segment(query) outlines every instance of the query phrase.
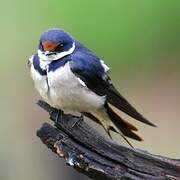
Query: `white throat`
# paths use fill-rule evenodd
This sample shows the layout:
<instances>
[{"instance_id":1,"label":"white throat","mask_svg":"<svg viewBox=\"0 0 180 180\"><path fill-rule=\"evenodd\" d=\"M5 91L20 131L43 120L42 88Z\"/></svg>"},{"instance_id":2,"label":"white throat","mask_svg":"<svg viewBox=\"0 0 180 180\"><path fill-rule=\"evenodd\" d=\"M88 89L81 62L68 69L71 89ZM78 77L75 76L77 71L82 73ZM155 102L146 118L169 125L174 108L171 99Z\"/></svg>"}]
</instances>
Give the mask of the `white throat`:
<instances>
[{"instance_id":1,"label":"white throat","mask_svg":"<svg viewBox=\"0 0 180 180\"><path fill-rule=\"evenodd\" d=\"M38 55L41 60L46 61L52 61L60 59L65 56L73 53L75 49L75 41L72 46L69 50L55 54L49 55L49 56L45 54L40 50L38 48Z\"/></svg>"}]
</instances>

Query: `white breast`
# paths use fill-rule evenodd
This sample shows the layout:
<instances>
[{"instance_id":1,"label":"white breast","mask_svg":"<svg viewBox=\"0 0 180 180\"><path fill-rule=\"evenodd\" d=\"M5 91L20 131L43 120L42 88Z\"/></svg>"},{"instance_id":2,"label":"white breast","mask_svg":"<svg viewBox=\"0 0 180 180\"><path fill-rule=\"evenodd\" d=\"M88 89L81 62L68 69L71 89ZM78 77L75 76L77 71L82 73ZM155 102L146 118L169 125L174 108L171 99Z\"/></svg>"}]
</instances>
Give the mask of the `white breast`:
<instances>
[{"instance_id":1,"label":"white breast","mask_svg":"<svg viewBox=\"0 0 180 180\"><path fill-rule=\"evenodd\" d=\"M50 90L50 96L51 100L53 103L53 105L66 110L81 111L93 111L103 106L104 105L105 97L99 96L87 88L84 82L75 76L70 69L69 63L66 63L66 65L57 70L53 72L48 73L48 79Z\"/></svg>"},{"instance_id":2,"label":"white breast","mask_svg":"<svg viewBox=\"0 0 180 180\"><path fill-rule=\"evenodd\" d=\"M35 87L38 91L41 96L46 102L50 103L49 100L48 94L49 88L47 82L47 77L45 76L40 75L39 72L38 72L35 70L33 65L32 64L30 69L31 71L31 76L34 82Z\"/></svg>"},{"instance_id":3,"label":"white breast","mask_svg":"<svg viewBox=\"0 0 180 180\"><path fill-rule=\"evenodd\" d=\"M105 96L99 96L87 88L84 82L73 74L70 68L69 63L66 63L65 66L61 67L55 71L51 71L47 74L47 78L40 78L36 75L37 71L34 80L35 78L35 85L41 95L45 101L46 101L54 107L59 108L65 110L77 111L81 112L83 111L90 112L95 111L103 106L105 101Z\"/></svg>"}]
</instances>

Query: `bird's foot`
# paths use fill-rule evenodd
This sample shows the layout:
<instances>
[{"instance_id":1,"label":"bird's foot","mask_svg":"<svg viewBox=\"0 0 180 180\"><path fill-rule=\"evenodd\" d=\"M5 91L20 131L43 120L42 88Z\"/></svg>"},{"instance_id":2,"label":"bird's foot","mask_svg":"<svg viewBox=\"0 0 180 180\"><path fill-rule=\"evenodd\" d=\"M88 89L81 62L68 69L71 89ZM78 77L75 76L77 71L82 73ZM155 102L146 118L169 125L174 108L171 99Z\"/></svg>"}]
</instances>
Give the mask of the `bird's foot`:
<instances>
[{"instance_id":1,"label":"bird's foot","mask_svg":"<svg viewBox=\"0 0 180 180\"><path fill-rule=\"evenodd\" d=\"M77 119L72 125L71 128L72 130L75 126L79 126L80 124L83 120L83 115L81 114L82 115L78 118Z\"/></svg>"},{"instance_id":2,"label":"bird's foot","mask_svg":"<svg viewBox=\"0 0 180 180\"><path fill-rule=\"evenodd\" d=\"M64 112L62 110L53 108L51 112L49 113L51 117L52 117L55 112L55 116L54 120L55 124L58 124L58 120L63 118Z\"/></svg>"}]
</instances>

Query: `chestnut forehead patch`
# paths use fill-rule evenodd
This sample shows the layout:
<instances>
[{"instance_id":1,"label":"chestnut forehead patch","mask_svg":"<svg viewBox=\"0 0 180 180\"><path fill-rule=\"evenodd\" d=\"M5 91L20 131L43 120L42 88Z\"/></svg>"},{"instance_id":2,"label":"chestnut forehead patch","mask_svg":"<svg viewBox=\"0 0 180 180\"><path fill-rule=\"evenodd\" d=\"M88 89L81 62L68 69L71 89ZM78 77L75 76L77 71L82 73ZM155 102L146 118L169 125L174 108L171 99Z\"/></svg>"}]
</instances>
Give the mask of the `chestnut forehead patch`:
<instances>
[{"instance_id":1,"label":"chestnut forehead patch","mask_svg":"<svg viewBox=\"0 0 180 180\"><path fill-rule=\"evenodd\" d=\"M43 49L45 51L51 51L55 50L55 48L60 44L58 43L57 43L49 41L46 41L42 43Z\"/></svg>"}]
</instances>

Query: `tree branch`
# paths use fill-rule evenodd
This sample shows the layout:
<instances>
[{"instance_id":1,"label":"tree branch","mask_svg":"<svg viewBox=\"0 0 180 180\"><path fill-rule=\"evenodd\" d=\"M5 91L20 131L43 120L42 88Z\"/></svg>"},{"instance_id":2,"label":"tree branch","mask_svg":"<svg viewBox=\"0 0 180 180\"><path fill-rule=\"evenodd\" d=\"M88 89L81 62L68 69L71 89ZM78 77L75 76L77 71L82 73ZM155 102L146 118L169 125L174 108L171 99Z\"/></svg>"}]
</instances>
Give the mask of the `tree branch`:
<instances>
[{"instance_id":1,"label":"tree branch","mask_svg":"<svg viewBox=\"0 0 180 180\"><path fill-rule=\"evenodd\" d=\"M48 147L54 152L65 159L68 165L73 166L77 170L93 179L131 179L135 180L144 179L155 180L168 179L175 180L180 179L180 160L171 159L166 157L151 154L145 151L136 149L129 148L118 144L107 139L101 135L94 129L88 125L78 117L68 114L58 119L58 123L54 127L47 123L44 123L41 128L37 131L37 135L47 147ZM54 121L56 118L57 110L51 107L46 103L42 101L38 101L38 105L50 113L50 119Z\"/></svg>"}]
</instances>

